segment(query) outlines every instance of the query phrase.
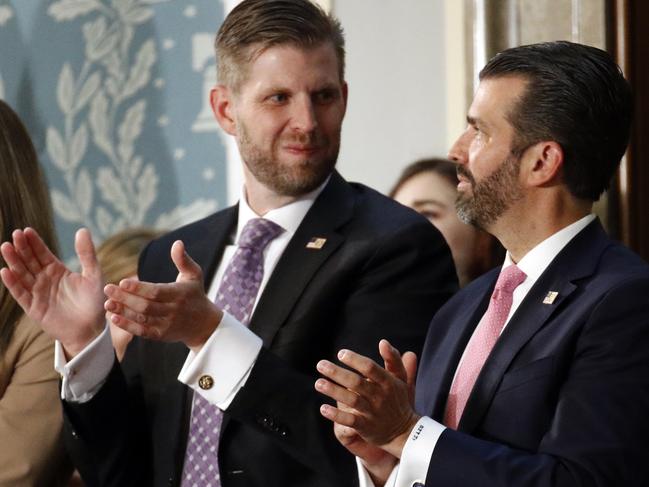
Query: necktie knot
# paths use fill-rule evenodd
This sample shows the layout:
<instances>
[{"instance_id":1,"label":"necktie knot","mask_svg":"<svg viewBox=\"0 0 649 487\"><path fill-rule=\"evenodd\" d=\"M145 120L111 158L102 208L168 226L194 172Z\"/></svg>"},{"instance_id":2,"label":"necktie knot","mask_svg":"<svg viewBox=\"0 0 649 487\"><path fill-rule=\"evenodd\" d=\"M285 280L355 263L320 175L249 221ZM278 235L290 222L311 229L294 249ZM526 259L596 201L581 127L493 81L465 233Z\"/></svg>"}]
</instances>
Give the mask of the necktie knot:
<instances>
[{"instance_id":1,"label":"necktie knot","mask_svg":"<svg viewBox=\"0 0 649 487\"><path fill-rule=\"evenodd\" d=\"M241 247L259 251L263 250L269 243L272 240L285 230L282 227L269 220L261 218L255 218L248 221L244 227L239 238L238 246Z\"/></svg>"},{"instance_id":2,"label":"necktie knot","mask_svg":"<svg viewBox=\"0 0 649 487\"><path fill-rule=\"evenodd\" d=\"M501 271L494 290L494 295L501 293L506 293L510 294L527 278L526 274L515 265L510 265Z\"/></svg>"}]
</instances>

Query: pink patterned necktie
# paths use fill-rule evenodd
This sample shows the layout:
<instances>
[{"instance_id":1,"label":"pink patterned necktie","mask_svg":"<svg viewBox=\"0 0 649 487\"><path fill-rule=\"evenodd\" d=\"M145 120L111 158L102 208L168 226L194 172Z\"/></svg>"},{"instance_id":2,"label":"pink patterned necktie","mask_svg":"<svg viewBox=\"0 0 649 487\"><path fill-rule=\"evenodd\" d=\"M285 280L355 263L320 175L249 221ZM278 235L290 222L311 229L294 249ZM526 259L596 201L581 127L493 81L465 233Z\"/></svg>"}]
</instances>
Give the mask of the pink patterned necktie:
<instances>
[{"instance_id":1,"label":"pink patterned necktie","mask_svg":"<svg viewBox=\"0 0 649 487\"><path fill-rule=\"evenodd\" d=\"M526 279L526 274L515 265L510 265L501 271L491 298L487 311L476 328L468 343L462 360L451 387L445 410L444 424L453 429L457 429L460 419L477 378L486 360L494 346L508 317L512 304L514 290Z\"/></svg>"},{"instance_id":2,"label":"pink patterned necktie","mask_svg":"<svg viewBox=\"0 0 649 487\"><path fill-rule=\"evenodd\" d=\"M266 219L256 218L248 221L244 227L240 236L237 249L225 271L216 296L215 303L242 323L248 325L263 276L263 251L269 243L283 231L280 226ZM199 394L194 393L190 428L182 476L182 487L221 487L221 482L218 467L218 445L222 420L222 411L217 407L206 400Z\"/></svg>"}]
</instances>

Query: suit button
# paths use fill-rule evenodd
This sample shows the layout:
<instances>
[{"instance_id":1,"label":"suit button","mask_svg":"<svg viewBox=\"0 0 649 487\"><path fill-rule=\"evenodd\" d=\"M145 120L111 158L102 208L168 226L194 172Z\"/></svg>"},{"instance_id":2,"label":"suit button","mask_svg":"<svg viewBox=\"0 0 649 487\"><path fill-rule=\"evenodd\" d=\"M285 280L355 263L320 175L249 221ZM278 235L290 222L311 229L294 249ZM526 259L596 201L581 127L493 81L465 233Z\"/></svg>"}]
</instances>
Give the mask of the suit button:
<instances>
[{"instance_id":1,"label":"suit button","mask_svg":"<svg viewBox=\"0 0 649 487\"><path fill-rule=\"evenodd\" d=\"M212 377L208 375L204 375L199 378L198 383L199 387L204 390L208 390L212 388L214 384L214 381Z\"/></svg>"}]
</instances>

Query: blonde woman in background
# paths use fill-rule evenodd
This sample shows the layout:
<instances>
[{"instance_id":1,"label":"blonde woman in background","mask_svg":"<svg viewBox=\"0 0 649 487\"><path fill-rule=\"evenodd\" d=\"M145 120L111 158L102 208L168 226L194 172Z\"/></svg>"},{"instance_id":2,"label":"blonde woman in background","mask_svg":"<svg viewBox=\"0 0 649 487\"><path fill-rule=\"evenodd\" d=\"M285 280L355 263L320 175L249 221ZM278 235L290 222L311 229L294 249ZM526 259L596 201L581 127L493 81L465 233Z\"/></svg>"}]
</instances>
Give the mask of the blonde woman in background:
<instances>
[{"instance_id":1,"label":"blonde woman in background","mask_svg":"<svg viewBox=\"0 0 649 487\"><path fill-rule=\"evenodd\" d=\"M97 249L97 258L105 279L107 283L118 284L123 278L137 277L138 259L140 253L149 242L163 233L147 227L139 227L122 231L106 239ZM110 323L112 341L118 360L122 360L127 346L133 336L124 330Z\"/></svg>"},{"instance_id":2,"label":"blonde woman in background","mask_svg":"<svg viewBox=\"0 0 649 487\"><path fill-rule=\"evenodd\" d=\"M62 414L58 386L59 377L53 369L54 341L46 336L37 324L25 317L21 308L0 281L0 487L63 486L71 472L60 436L62 428ZM12 229L30 227L35 228L51 248L56 248L51 209L46 187L33 145L25 128L19 118L7 104L0 100L0 234L3 241L10 240ZM6 265L0 256L0 265Z\"/></svg>"}]
</instances>

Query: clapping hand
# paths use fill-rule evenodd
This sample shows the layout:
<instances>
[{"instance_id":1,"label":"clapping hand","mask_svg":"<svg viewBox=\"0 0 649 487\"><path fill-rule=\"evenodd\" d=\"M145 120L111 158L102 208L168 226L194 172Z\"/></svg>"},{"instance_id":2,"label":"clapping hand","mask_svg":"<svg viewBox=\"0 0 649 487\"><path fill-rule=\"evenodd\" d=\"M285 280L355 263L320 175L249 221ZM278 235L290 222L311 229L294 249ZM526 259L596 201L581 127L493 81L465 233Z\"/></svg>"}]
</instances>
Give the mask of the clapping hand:
<instances>
[{"instance_id":1,"label":"clapping hand","mask_svg":"<svg viewBox=\"0 0 649 487\"><path fill-rule=\"evenodd\" d=\"M60 341L69 359L74 356L103 331L105 324L103 305L104 300L102 275L96 257L94 247L89 230L80 229L75 236L75 249L81 265L81 273L76 273L71 271L53 254L34 229L27 228L23 230L15 230L12 234L12 242L4 242L0 247L0 251L7 266L0 270L2 281L28 317L39 323L47 334Z\"/></svg>"},{"instance_id":2,"label":"clapping hand","mask_svg":"<svg viewBox=\"0 0 649 487\"><path fill-rule=\"evenodd\" d=\"M321 406L321 414L335 423L334 430L338 439L351 452L361 458L370 472L377 469L385 470L385 465L389 462L394 465L395 459L399 458L408 435L419 419L413 408L415 378L416 374L416 355L407 351L403 356L385 339L379 343L379 351L384 361L385 369L367 357L348 350L341 350L338 355L339 360L353 370L341 367L325 360L318 362L317 369L326 379L317 379L315 386L318 391L337 401L336 407L326 404ZM389 456L381 455L377 449L387 452Z\"/></svg>"}]
</instances>

